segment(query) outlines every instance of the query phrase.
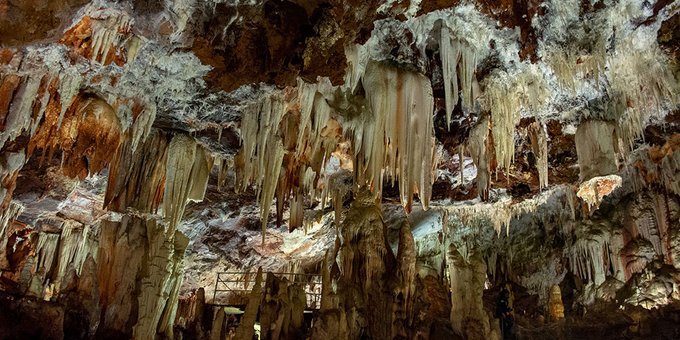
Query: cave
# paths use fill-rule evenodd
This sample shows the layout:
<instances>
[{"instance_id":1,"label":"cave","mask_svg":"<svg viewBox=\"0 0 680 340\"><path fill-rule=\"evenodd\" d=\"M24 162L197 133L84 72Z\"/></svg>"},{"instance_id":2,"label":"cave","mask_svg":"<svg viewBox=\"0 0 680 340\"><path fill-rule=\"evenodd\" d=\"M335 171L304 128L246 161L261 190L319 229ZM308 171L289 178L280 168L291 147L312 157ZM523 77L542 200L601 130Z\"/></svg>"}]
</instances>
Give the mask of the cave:
<instances>
[{"instance_id":1,"label":"cave","mask_svg":"<svg viewBox=\"0 0 680 340\"><path fill-rule=\"evenodd\" d=\"M680 1L676 0L247 0L0 0L0 339L233 339L237 340L360 339L679 339L680 331Z\"/></svg>"}]
</instances>

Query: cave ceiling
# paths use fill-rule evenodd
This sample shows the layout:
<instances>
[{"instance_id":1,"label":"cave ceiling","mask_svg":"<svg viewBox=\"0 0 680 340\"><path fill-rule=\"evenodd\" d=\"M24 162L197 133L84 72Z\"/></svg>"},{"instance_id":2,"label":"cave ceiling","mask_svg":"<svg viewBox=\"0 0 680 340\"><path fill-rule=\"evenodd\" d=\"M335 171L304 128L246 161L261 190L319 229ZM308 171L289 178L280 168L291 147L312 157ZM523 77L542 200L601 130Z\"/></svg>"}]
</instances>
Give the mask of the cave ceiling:
<instances>
[{"instance_id":1,"label":"cave ceiling","mask_svg":"<svg viewBox=\"0 0 680 340\"><path fill-rule=\"evenodd\" d=\"M576 128L583 121L592 119L609 122L614 144L614 167L645 142L660 147L678 130L678 4L672 1L570 1L566 2L534 1L211 1L193 0L159 1L5 1L0 5L2 82L0 106L4 111L3 149L15 151L25 148L28 164L39 155L60 153L65 175L81 179L106 170L114 150L97 151L102 145L132 144L134 149L153 130L191 134L217 162L237 172L233 186L242 190L254 185L260 205L278 199L278 223L289 200L310 209L322 194L329 194L327 165L331 158L353 173L355 181L364 181L383 199L398 199L410 211L414 198L427 208L430 200L463 200L478 196L488 200L488 190L504 189L518 202L557 184L577 185L585 179L617 172L615 168L587 174L577 156ZM259 148L280 141L282 170L264 163L276 148ZM475 162L476 180L464 180L462 156ZM76 117L86 111L99 117L84 121ZM433 107L432 118L410 118L427 116L428 107ZM72 130L64 133L64 121ZM266 167L264 174L253 169ZM397 114L375 112L396 110Z\"/></svg>"}]
</instances>

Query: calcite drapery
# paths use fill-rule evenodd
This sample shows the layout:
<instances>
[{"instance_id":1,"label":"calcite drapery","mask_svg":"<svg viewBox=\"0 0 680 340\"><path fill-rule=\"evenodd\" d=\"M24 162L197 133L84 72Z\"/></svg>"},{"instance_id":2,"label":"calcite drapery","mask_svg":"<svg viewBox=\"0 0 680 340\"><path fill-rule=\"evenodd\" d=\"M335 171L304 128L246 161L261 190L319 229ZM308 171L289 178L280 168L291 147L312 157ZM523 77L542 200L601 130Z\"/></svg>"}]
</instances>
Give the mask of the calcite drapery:
<instances>
[{"instance_id":1,"label":"calcite drapery","mask_svg":"<svg viewBox=\"0 0 680 340\"><path fill-rule=\"evenodd\" d=\"M406 210L410 212L414 194L418 194L423 207L427 209L432 191L434 158L433 117L433 96L429 80L421 74L401 70L378 63L369 61L361 78L368 102L371 109L370 116L359 121L350 121L350 129L353 133L353 148L356 156L355 175L360 185L365 183L375 191L377 197L381 197L383 177L394 182L399 180L400 198Z\"/></svg>"},{"instance_id":2,"label":"calcite drapery","mask_svg":"<svg viewBox=\"0 0 680 340\"><path fill-rule=\"evenodd\" d=\"M617 142L615 132L615 125L609 122L594 120L588 120L579 124L576 134L576 148L579 160L580 180L585 181L598 176L605 176L617 173L618 169L617 150Z\"/></svg>"}]
</instances>

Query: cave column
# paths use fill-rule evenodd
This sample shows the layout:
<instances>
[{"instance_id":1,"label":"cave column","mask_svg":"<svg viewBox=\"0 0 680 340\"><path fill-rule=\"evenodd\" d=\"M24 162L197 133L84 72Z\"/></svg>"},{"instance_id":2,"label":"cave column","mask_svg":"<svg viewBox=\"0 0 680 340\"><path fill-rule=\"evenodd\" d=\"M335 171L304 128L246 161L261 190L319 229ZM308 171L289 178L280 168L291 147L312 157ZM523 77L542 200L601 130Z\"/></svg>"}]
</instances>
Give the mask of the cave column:
<instances>
[{"instance_id":1,"label":"cave column","mask_svg":"<svg viewBox=\"0 0 680 340\"><path fill-rule=\"evenodd\" d=\"M454 331L467 339L489 339L492 335L488 316L484 310L482 298L486 276L486 265L481 255L474 252L468 252L466 258L455 246L451 245L448 252L448 259L451 290L451 299L452 307L450 316L452 325Z\"/></svg>"},{"instance_id":2,"label":"cave column","mask_svg":"<svg viewBox=\"0 0 680 340\"><path fill-rule=\"evenodd\" d=\"M186 237L176 229L181 219L188 199L201 200L204 194L211 161L205 151L189 136L182 134L171 136L155 131L140 146L133 148L131 138L122 146L111 165L105 203L109 209L120 212L119 217L103 223L99 251L100 274L99 279L104 330L131 334L133 339L148 339L162 333L168 338L173 338L173 328L183 270L181 264L188 241ZM121 306L129 312L120 314Z\"/></svg>"}]
</instances>

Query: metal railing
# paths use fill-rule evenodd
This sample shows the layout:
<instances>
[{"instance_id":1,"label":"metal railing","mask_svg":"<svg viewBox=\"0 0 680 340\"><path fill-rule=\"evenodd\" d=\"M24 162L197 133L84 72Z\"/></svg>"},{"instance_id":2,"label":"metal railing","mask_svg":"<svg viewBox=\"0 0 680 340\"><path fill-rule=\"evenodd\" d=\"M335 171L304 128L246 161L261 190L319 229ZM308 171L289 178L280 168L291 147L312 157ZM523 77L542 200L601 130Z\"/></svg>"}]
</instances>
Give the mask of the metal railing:
<instances>
[{"instance_id":1,"label":"metal railing","mask_svg":"<svg viewBox=\"0 0 680 340\"><path fill-rule=\"evenodd\" d=\"M247 306L248 299L256 280L257 272L218 272L216 280L213 295L212 304L216 305ZM320 274L288 273L270 273L281 279L286 279L289 283L302 285L306 296L306 309L311 310L320 308L321 298L321 290L322 282ZM263 272L263 285L267 275Z\"/></svg>"}]
</instances>

